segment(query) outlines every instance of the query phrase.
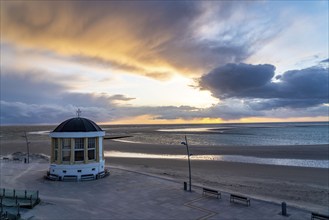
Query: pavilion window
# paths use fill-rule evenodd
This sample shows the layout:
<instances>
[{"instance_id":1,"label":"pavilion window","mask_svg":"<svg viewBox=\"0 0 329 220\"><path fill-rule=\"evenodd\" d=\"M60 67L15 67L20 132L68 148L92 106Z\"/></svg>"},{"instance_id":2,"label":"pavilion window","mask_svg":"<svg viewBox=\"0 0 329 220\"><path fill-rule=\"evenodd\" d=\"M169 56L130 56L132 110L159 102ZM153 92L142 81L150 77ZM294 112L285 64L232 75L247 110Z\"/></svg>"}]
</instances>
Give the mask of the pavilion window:
<instances>
[{"instance_id":1,"label":"pavilion window","mask_svg":"<svg viewBox=\"0 0 329 220\"><path fill-rule=\"evenodd\" d=\"M88 160L95 160L96 156L96 138L88 138Z\"/></svg>"},{"instance_id":2,"label":"pavilion window","mask_svg":"<svg viewBox=\"0 0 329 220\"><path fill-rule=\"evenodd\" d=\"M68 161L70 161L71 147L71 142L70 138L63 138L62 141L62 160L63 162Z\"/></svg>"},{"instance_id":3,"label":"pavilion window","mask_svg":"<svg viewBox=\"0 0 329 220\"><path fill-rule=\"evenodd\" d=\"M59 143L58 138L54 138L54 161L57 161L58 159L58 153Z\"/></svg>"},{"instance_id":4,"label":"pavilion window","mask_svg":"<svg viewBox=\"0 0 329 220\"><path fill-rule=\"evenodd\" d=\"M75 140L74 155L75 161L84 161L84 138L76 138Z\"/></svg>"}]
</instances>

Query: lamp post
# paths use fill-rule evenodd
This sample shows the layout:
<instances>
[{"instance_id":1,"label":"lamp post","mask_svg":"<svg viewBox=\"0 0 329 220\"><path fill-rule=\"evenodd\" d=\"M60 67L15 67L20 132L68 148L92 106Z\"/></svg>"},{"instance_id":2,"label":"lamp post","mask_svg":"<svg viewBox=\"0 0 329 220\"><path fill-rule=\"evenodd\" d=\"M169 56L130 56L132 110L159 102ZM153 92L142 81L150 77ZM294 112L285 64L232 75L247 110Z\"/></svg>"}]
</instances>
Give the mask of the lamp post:
<instances>
[{"instance_id":1,"label":"lamp post","mask_svg":"<svg viewBox=\"0 0 329 220\"><path fill-rule=\"evenodd\" d=\"M188 161L189 171L189 189L190 193L192 191L191 188L191 169L190 160L190 156L188 144L186 134L185 137L185 142L181 142L181 144L185 145L187 150Z\"/></svg>"},{"instance_id":2,"label":"lamp post","mask_svg":"<svg viewBox=\"0 0 329 220\"><path fill-rule=\"evenodd\" d=\"M30 142L28 142L28 138L25 130L24 132L24 136L21 136L25 138L27 147L27 163L29 163L29 146Z\"/></svg>"}]
</instances>

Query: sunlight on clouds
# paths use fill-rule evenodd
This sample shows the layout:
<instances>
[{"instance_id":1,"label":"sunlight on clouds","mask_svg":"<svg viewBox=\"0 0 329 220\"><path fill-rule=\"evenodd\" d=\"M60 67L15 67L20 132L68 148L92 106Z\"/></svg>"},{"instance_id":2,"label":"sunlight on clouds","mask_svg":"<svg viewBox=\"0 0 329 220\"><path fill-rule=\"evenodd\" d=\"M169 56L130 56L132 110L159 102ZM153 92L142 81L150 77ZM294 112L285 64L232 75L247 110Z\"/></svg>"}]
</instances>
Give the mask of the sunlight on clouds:
<instances>
[{"instance_id":1,"label":"sunlight on clouds","mask_svg":"<svg viewBox=\"0 0 329 220\"><path fill-rule=\"evenodd\" d=\"M1 87L3 93L0 101L24 114L27 106L43 105L44 112L48 112L46 104L59 104L53 112L64 110L68 104L80 105L97 115L99 120L112 120L116 123L184 123L263 122L328 120L327 113L327 97L325 93L328 89L327 76L324 70L328 68L328 25L328 1L190 1L27 1L1 1L0 13L1 31L1 72L3 81ZM247 71L246 66L256 67L259 63L270 67L271 71ZM242 66L237 70L218 72L233 66ZM23 104L19 109L14 101ZM201 85L201 78L209 79ZM20 123L19 117L10 119ZM324 69L310 67L322 65ZM277 73L282 78L273 78Z\"/></svg>"},{"instance_id":2,"label":"sunlight on clouds","mask_svg":"<svg viewBox=\"0 0 329 220\"><path fill-rule=\"evenodd\" d=\"M72 62L74 58L57 54L46 50L36 50L28 47L10 48L9 43L6 48L11 53L8 53L9 60L15 60L15 62L7 62L5 66L22 70L27 69L41 70L46 73L48 78L52 79L56 82L66 86L70 92L91 93L99 94L104 93L109 95L118 94L123 94L137 99L127 102L123 102L126 104L140 106L159 106L169 105L176 106L187 105L202 108L209 107L214 104L219 103L217 99L212 97L209 91L204 90L202 91L191 86L194 83L192 79L177 74L166 80L157 80L148 77L132 74L128 71L112 68L111 65L106 66L96 65L91 65L83 60L77 60L80 62ZM163 71L164 75L168 69L166 66L160 65L151 70L159 73Z\"/></svg>"},{"instance_id":3,"label":"sunlight on clouds","mask_svg":"<svg viewBox=\"0 0 329 220\"><path fill-rule=\"evenodd\" d=\"M220 123L224 123L225 121L219 118L199 118L184 120L186 119L169 119L171 120L163 119L156 119L155 116L151 115L139 115L141 116L133 117L129 117L113 121L99 123L102 124L171 124L187 124L185 123L194 124L202 123L200 124Z\"/></svg>"},{"instance_id":4,"label":"sunlight on clouds","mask_svg":"<svg viewBox=\"0 0 329 220\"><path fill-rule=\"evenodd\" d=\"M73 2L67 2L28 4L16 4L7 2L3 4L1 24L5 31L2 38L10 43L16 44L37 49L46 49L67 57L81 54L87 57L100 57L105 60L132 67L129 72L132 74L138 74L150 77L158 78L169 77L174 72L179 71L168 63L159 53L157 47L173 37L173 33L162 31L152 36L144 36L137 27L140 27L148 18L138 14L124 16L122 17L120 13L115 11L115 3L113 3L114 7L108 7L112 13L103 11L103 16L99 16L97 11L92 9L101 9L98 5L94 5L90 11L85 8L88 4L81 3L81 9L85 10L85 17L79 18L79 22L76 22L75 16L81 13ZM112 4L104 2L104 5L108 6ZM124 6L120 10L127 10ZM145 37L150 37L146 42ZM39 13L41 11L46 13Z\"/></svg>"},{"instance_id":5,"label":"sunlight on clouds","mask_svg":"<svg viewBox=\"0 0 329 220\"><path fill-rule=\"evenodd\" d=\"M285 122L306 122L308 121L313 122L317 122L328 121L328 117L318 116L320 117L305 117L279 118L257 117L250 117L233 120L226 120L219 118L197 118L185 120L186 119L169 119L171 120L163 119L156 119L154 115L142 115L135 117L129 117L112 121L104 122L100 124L166 124L170 123L175 124L187 124L185 123L194 124L204 124L235 123L266 123L270 122L274 123Z\"/></svg>"},{"instance_id":6,"label":"sunlight on clouds","mask_svg":"<svg viewBox=\"0 0 329 220\"><path fill-rule=\"evenodd\" d=\"M202 108L209 107L214 104L218 103L218 99L212 97L209 91L201 91L198 89L190 86L194 81L182 76L176 75L169 80L165 81L160 81L144 77L138 76L125 75L121 75L122 84L109 88L108 92L120 93L124 93L131 97L136 97L136 99L129 102L131 104L137 106L167 106L165 105L180 106L185 105Z\"/></svg>"}]
</instances>

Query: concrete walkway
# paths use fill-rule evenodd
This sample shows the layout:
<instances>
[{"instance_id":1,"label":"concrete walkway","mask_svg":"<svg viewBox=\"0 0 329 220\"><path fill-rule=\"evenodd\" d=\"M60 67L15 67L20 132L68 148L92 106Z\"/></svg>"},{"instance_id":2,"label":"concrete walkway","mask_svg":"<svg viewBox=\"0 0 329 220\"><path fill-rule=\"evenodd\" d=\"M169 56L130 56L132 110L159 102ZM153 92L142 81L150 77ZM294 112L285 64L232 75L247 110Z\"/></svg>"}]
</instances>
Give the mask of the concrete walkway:
<instances>
[{"instance_id":1,"label":"concrete walkway","mask_svg":"<svg viewBox=\"0 0 329 220\"><path fill-rule=\"evenodd\" d=\"M163 178L120 169L112 167L110 176L100 180L84 182L55 182L42 179L48 168L48 163L41 163L23 164L6 162L2 162L0 171L1 179L1 188L10 188L34 190L39 190L40 193L41 203L31 210L25 209L21 211L23 219L118 219L253 219L263 219L267 220L276 219L288 220L293 219L300 220L307 219L311 219L311 213L307 211L290 207L287 208L289 216L287 217L280 215L281 205L254 199L251 199L251 206L248 207L242 204L230 203L228 193L222 193L222 199L217 199L214 197L203 197L201 188L195 187L193 192L187 192L183 190L183 183L177 183L173 180L163 179Z\"/></svg>"}]
</instances>

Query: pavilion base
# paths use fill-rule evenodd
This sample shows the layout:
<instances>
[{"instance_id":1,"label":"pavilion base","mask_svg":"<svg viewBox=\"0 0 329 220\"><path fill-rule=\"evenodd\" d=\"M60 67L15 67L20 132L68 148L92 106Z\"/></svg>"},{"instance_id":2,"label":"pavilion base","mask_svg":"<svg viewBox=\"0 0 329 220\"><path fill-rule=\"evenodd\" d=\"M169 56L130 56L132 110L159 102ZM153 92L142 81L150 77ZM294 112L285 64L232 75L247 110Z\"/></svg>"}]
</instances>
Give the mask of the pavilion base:
<instances>
[{"instance_id":1,"label":"pavilion base","mask_svg":"<svg viewBox=\"0 0 329 220\"><path fill-rule=\"evenodd\" d=\"M51 164L48 172L46 177L50 180L61 181L86 181L98 179L102 178L109 175L109 173L108 169L105 169L105 160L102 160L102 161L94 163L78 164Z\"/></svg>"},{"instance_id":2,"label":"pavilion base","mask_svg":"<svg viewBox=\"0 0 329 220\"><path fill-rule=\"evenodd\" d=\"M99 179L104 178L110 175L110 171L107 169L105 169L105 170L95 175L91 174L87 174L79 176L75 175L69 175L59 176L55 174L51 174L48 170L47 175L44 176L45 179L55 181L64 181L69 182L88 181L95 180Z\"/></svg>"}]
</instances>

